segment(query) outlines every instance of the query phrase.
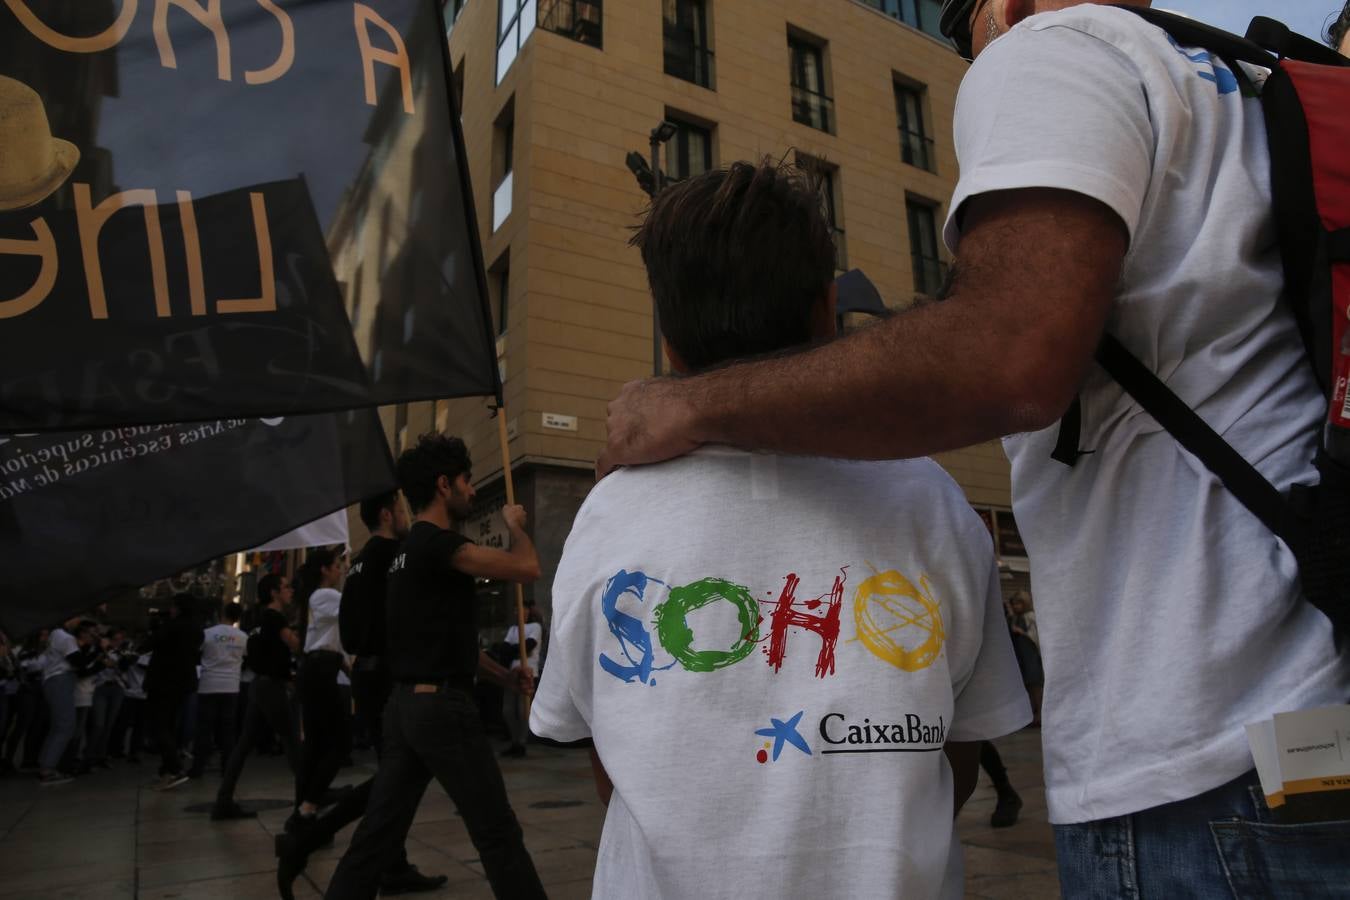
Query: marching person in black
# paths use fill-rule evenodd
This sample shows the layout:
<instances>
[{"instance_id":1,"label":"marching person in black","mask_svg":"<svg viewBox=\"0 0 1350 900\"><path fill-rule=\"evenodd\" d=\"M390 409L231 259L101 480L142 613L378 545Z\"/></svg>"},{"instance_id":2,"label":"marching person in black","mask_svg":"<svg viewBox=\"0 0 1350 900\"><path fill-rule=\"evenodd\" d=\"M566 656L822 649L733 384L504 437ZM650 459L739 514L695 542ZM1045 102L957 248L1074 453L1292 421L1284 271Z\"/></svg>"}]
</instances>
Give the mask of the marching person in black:
<instances>
[{"instance_id":1,"label":"marching person in black","mask_svg":"<svg viewBox=\"0 0 1350 900\"><path fill-rule=\"evenodd\" d=\"M288 762L294 775L300 772L299 734L290 706L291 656L300 650L300 642L284 613L293 596L293 589L285 575L271 574L258 581L258 595L265 608L260 611L258 633L249 638L246 650L246 663L255 674L244 729L229 758L211 815L213 821L256 817L256 812L243 809L234 799L234 792L245 762L258 740L259 732L269 725L285 743Z\"/></svg>"},{"instance_id":2,"label":"marching person in black","mask_svg":"<svg viewBox=\"0 0 1350 900\"><path fill-rule=\"evenodd\" d=\"M173 597L170 620L161 627L153 640L151 658L146 677L147 710L151 718L154 740L161 757L160 778L152 787L157 790L168 790L188 781L179 750L178 732L185 702L197 689L197 668L202 640L201 621L197 614L197 601L191 594L181 593Z\"/></svg>"},{"instance_id":3,"label":"marching person in black","mask_svg":"<svg viewBox=\"0 0 1350 900\"><path fill-rule=\"evenodd\" d=\"M341 645L356 658L351 674L358 717L364 718L375 741L377 756L383 753L380 722L393 685L386 657L386 591L388 570L410 528L409 516L397 489L361 502L360 516L371 532L370 540L352 562L343 588L339 616ZM312 820L306 820L292 833L278 835L274 841L278 861L277 884L282 900L292 900L292 883L304 869L310 852L327 845L339 830L364 815L376 780L372 777L344 795L328 812ZM403 845L381 878L380 889L384 895L435 890L448 882L446 875L424 876L408 860Z\"/></svg>"},{"instance_id":4,"label":"marching person in black","mask_svg":"<svg viewBox=\"0 0 1350 900\"><path fill-rule=\"evenodd\" d=\"M395 684L385 715L384 749L368 809L329 885L326 898L373 898L407 834L427 784L434 776L457 807L496 896L520 900L545 896L508 798L491 746L485 736L473 694L474 676L481 673L511 690L528 691L534 674L526 666L511 672L479 650L475 612L475 577L529 583L541 572L534 546L525 532L526 514L521 506L509 505L502 512L511 536L510 551L480 547L450 527L469 514L474 499L468 450L460 439L427 434L398 460L398 479L417 518L390 567L387 599L388 657Z\"/></svg>"}]
</instances>

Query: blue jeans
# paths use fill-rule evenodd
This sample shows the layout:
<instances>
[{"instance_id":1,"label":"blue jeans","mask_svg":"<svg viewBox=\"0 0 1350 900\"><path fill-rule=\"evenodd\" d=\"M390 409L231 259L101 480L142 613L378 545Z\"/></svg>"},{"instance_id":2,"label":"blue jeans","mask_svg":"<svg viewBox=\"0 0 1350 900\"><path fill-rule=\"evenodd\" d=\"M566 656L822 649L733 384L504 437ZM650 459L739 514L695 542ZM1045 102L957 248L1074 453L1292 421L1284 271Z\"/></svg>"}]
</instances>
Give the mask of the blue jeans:
<instances>
[{"instance_id":1,"label":"blue jeans","mask_svg":"<svg viewBox=\"0 0 1350 900\"><path fill-rule=\"evenodd\" d=\"M1179 900L1183 898L1238 900L1258 898L1311 900L1346 897L1350 879L1350 821L1292 825L1274 824L1254 771L1197 797L1111 819L1054 827L1062 895L1066 898L1127 898Z\"/></svg>"},{"instance_id":2,"label":"blue jeans","mask_svg":"<svg viewBox=\"0 0 1350 900\"><path fill-rule=\"evenodd\" d=\"M76 724L76 711L74 703L76 677L73 671L47 678L43 683L43 693L50 716L50 724L39 758L40 767L43 772L55 771L75 734Z\"/></svg>"}]
</instances>

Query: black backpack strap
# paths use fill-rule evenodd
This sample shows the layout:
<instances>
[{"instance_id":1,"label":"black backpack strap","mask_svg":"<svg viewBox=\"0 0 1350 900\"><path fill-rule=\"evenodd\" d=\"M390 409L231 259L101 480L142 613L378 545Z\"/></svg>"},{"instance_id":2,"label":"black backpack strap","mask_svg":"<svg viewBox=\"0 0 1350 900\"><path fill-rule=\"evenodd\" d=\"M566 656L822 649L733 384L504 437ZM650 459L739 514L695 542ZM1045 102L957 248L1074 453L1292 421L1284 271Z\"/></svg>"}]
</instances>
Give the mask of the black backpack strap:
<instances>
[{"instance_id":1,"label":"black backpack strap","mask_svg":"<svg viewBox=\"0 0 1350 900\"><path fill-rule=\"evenodd\" d=\"M1276 535L1292 546L1297 542L1284 496L1145 366L1111 335L1104 335L1096 354L1097 360L1112 377L1187 450L1203 462L1238 500Z\"/></svg>"},{"instance_id":2,"label":"black backpack strap","mask_svg":"<svg viewBox=\"0 0 1350 900\"><path fill-rule=\"evenodd\" d=\"M1246 35L1246 39L1282 57L1311 63L1341 67L1350 66L1350 60L1331 48L1292 30L1279 21L1263 16L1257 16L1251 21Z\"/></svg>"},{"instance_id":3,"label":"black backpack strap","mask_svg":"<svg viewBox=\"0 0 1350 900\"><path fill-rule=\"evenodd\" d=\"M1052 459L1070 467L1075 466L1079 456L1084 455L1084 451L1079 450L1082 426L1081 403L1079 398L1075 397L1061 419L1056 445L1051 454Z\"/></svg>"},{"instance_id":4,"label":"black backpack strap","mask_svg":"<svg viewBox=\"0 0 1350 900\"><path fill-rule=\"evenodd\" d=\"M1202 47L1220 56L1235 70L1237 60L1269 69L1277 65L1278 59L1262 45L1252 40L1185 17L1155 9L1130 6L1117 7L1128 10L1149 22L1163 29L1179 42L1191 46Z\"/></svg>"}]
</instances>

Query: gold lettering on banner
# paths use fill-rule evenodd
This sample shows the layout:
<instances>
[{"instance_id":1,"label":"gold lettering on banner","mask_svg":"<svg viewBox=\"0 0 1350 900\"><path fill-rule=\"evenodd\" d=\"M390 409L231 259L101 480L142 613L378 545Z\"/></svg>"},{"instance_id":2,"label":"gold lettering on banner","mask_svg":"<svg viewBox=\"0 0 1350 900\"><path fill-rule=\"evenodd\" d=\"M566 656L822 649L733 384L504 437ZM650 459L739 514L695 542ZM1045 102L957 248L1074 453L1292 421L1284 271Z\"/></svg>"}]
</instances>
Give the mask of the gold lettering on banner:
<instances>
[{"instance_id":1,"label":"gold lettering on banner","mask_svg":"<svg viewBox=\"0 0 1350 900\"><path fill-rule=\"evenodd\" d=\"M378 62L398 68L400 74L404 109L410 115L415 114L409 58L402 38L392 26L369 7L360 3L354 3L354 23L364 66L364 81L366 102L372 106L377 104L374 70L374 64ZM384 31L394 45L394 52L373 47L368 27L371 23Z\"/></svg>"},{"instance_id":2,"label":"gold lettering on banner","mask_svg":"<svg viewBox=\"0 0 1350 900\"><path fill-rule=\"evenodd\" d=\"M56 245L51 231L44 219L38 218L30 223L35 235L34 240L0 239L0 254L36 256L41 258L41 268L33 285L18 297L0 302L0 319L17 317L31 311L47 298L55 284L59 265Z\"/></svg>"},{"instance_id":3,"label":"gold lettering on banner","mask_svg":"<svg viewBox=\"0 0 1350 900\"><path fill-rule=\"evenodd\" d=\"M91 193L88 184L73 183L78 228L89 298L91 316L95 319L108 319L107 302L98 247L99 234L107 221L121 209L136 205L142 206L145 219L157 317L169 317L171 313L165 254L155 191L150 189L131 190L112 195L96 206L92 205Z\"/></svg>"},{"instance_id":4,"label":"gold lettering on banner","mask_svg":"<svg viewBox=\"0 0 1350 900\"><path fill-rule=\"evenodd\" d=\"M217 313L276 312L276 292L270 231L267 219L264 195L259 192L249 192L257 242L261 287L261 294L258 298L219 300L216 304Z\"/></svg>"},{"instance_id":5,"label":"gold lettering on banner","mask_svg":"<svg viewBox=\"0 0 1350 900\"><path fill-rule=\"evenodd\" d=\"M275 63L265 69L244 72L245 82L252 85L269 83L282 77L293 66L295 55L295 34L293 22L288 14L271 0L257 0L258 4L277 18L282 32L282 45L278 58Z\"/></svg>"},{"instance_id":6,"label":"gold lettering on banner","mask_svg":"<svg viewBox=\"0 0 1350 900\"><path fill-rule=\"evenodd\" d=\"M153 22L153 31L162 66L172 69L177 69L176 57L168 31L168 11L170 6L175 6L187 13L200 24L212 32L215 41L217 54L217 76L220 81L231 81L231 71L229 37L220 10L220 0L207 0L205 8L195 0L156 0Z\"/></svg>"},{"instance_id":7,"label":"gold lettering on banner","mask_svg":"<svg viewBox=\"0 0 1350 900\"><path fill-rule=\"evenodd\" d=\"M27 6L23 0L3 0L24 27L37 38L52 47L74 53L94 53L109 49L119 43L129 30L137 10L138 0L123 0L121 12L110 26L103 32L97 35L82 37L73 37L59 33L40 20Z\"/></svg>"},{"instance_id":8,"label":"gold lettering on banner","mask_svg":"<svg viewBox=\"0 0 1350 900\"><path fill-rule=\"evenodd\" d=\"M197 316L206 315L206 302L204 284L204 274L198 227L190 193L185 191L176 192L184 240L191 314Z\"/></svg>"}]
</instances>

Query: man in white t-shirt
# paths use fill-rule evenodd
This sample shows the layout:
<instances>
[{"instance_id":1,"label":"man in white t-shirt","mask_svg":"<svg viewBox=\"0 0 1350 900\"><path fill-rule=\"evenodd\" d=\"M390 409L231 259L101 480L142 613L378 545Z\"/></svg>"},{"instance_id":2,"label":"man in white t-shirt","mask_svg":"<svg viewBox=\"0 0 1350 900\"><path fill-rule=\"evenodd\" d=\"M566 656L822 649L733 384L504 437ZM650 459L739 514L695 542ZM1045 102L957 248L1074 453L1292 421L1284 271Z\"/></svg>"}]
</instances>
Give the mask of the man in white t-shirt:
<instances>
[{"instance_id":1,"label":"man in white t-shirt","mask_svg":"<svg viewBox=\"0 0 1350 900\"><path fill-rule=\"evenodd\" d=\"M76 734L77 718L75 696L79 671L87 664L92 655L87 649L93 640L93 631L81 629L81 618L77 616L66 621L63 626L52 630L43 660L42 686L49 717L49 727L39 755L40 783L45 786L64 784L72 779L69 773L59 769Z\"/></svg>"},{"instance_id":2,"label":"man in white t-shirt","mask_svg":"<svg viewBox=\"0 0 1350 900\"><path fill-rule=\"evenodd\" d=\"M237 734L237 716L242 668L248 640L246 633L237 627L242 611L239 603L230 603L220 614L221 621L203 630L193 763L187 774L191 778L201 778L213 746L219 753L222 767L227 763L233 750Z\"/></svg>"},{"instance_id":3,"label":"man in white t-shirt","mask_svg":"<svg viewBox=\"0 0 1350 900\"><path fill-rule=\"evenodd\" d=\"M664 465L623 470L597 485L578 514L554 579L552 644L529 722L534 733L565 742L593 738L602 798L612 786L594 881L595 897L960 897L960 856L951 821L974 784L978 741L1012 733L1031 719L1009 642L990 537L954 482L931 460L855 463L709 447ZM816 192L805 178L769 164L739 164L690 179L659 194L638 236L674 369L688 372L834 335L834 249Z\"/></svg>"},{"instance_id":4,"label":"man in white t-shirt","mask_svg":"<svg viewBox=\"0 0 1350 900\"><path fill-rule=\"evenodd\" d=\"M860 458L912 457L1003 436L1012 465L1013 505L1029 554L1046 677L1043 716L1047 802L1057 838L1062 886L1068 896L1183 896L1199 889L1272 896L1342 891L1350 876L1350 823L1267 830L1243 726L1277 712L1344 702L1350 694L1350 656L1336 649L1330 622L1301 597L1292 553L1091 361L1104 331L1114 335L1278 488L1315 481L1314 441L1326 410L1290 314L1278 301L1282 280L1271 210L1269 158L1261 108L1226 65L1198 48L1182 47L1130 11L1056 0L949 0L943 22L971 37L978 58L960 87L955 130L961 173L944 234L958 258L945 301L920 306L824 348L683 380L630 384L612 406L602 468L662 459L708 442ZM1080 399L1082 455L1072 469L1052 460L1060 416Z\"/></svg>"}]
</instances>

